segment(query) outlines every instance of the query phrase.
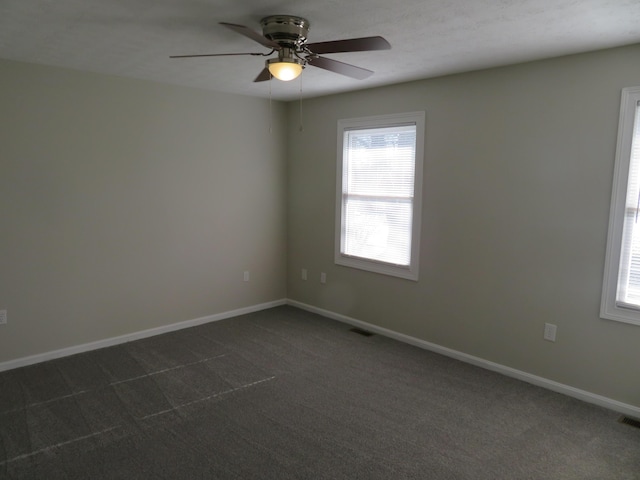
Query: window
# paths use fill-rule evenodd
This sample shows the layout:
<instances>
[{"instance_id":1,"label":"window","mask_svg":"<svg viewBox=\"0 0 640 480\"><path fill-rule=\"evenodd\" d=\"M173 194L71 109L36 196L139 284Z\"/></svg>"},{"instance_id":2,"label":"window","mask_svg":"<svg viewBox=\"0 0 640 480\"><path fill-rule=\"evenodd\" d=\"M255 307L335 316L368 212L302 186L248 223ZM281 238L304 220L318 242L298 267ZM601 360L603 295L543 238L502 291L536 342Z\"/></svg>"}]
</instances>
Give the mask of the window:
<instances>
[{"instance_id":1,"label":"window","mask_svg":"<svg viewBox=\"0 0 640 480\"><path fill-rule=\"evenodd\" d=\"M640 325L640 87L623 88L621 103L610 217L600 317Z\"/></svg>"},{"instance_id":2,"label":"window","mask_svg":"<svg viewBox=\"0 0 640 480\"><path fill-rule=\"evenodd\" d=\"M338 264L413 280L418 280L421 207L421 193L425 115L424 111L412 113L343 120L338 121L338 152L336 232L335 261Z\"/></svg>"}]
</instances>

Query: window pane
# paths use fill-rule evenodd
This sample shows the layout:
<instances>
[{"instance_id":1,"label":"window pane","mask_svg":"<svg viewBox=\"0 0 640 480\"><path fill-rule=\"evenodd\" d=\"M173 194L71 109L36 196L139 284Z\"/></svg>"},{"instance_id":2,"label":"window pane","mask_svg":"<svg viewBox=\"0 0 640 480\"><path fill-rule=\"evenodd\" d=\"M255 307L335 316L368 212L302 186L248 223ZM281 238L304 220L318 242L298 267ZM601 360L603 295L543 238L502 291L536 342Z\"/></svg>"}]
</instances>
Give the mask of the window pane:
<instances>
[{"instance_id":1,"label":"window pane","mask_svg":"<svg viewBox=\"0 0 640 480\"><path fill-rule=\"evenodd\" d=\"M371 259L398 265L409 265L411 250L411 239L412 205L410 201L404 200L389 201L373 199L353 198L345 197L344 222L345 233L343 254Z\"/></svg>"},{"instance_id":2,"label":"window pane","mask_svg":"<svg viewBox=\"0 0 640 480\"><path fill-rule=\"evenodd\" d=\"M409 197L413 196L414 185L416 130L414 125L347 131L345 135L345 141L346 191L352 194L396 196Z\"/></svg>"},{"instance_id":3,"label":"window pane","mask_svg":"<svg viewBox=\"0 0 640 480\"><path fill-rule=\"evenodd\" d=\"M343 186L343 254L398 265L409 266L411 258L412 199L414 193L416 125L399 125L390 127L380 127L345 131L345 180Z\"/></svg>"}]
</instances>

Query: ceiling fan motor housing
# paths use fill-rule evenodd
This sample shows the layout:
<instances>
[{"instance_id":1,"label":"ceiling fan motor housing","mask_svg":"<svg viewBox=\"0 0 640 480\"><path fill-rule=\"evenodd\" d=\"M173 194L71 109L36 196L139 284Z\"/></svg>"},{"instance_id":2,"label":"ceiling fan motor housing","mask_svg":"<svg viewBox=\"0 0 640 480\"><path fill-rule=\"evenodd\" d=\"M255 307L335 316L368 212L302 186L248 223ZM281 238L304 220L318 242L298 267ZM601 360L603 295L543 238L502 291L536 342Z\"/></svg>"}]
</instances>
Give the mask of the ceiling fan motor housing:
<instances>
[{"instance_id":1,"label":"ceiling fan motor housing","mask_svg":"<svg viewBox=\"0 0 640 480\"><path fill-rule=\"evenodd\" d=\"M297 50L306 43L310 22L304 18L288 15L274 15L263 18L260 23L265 37L275 42L284 47Z\"/></svg>"}]
</instances>

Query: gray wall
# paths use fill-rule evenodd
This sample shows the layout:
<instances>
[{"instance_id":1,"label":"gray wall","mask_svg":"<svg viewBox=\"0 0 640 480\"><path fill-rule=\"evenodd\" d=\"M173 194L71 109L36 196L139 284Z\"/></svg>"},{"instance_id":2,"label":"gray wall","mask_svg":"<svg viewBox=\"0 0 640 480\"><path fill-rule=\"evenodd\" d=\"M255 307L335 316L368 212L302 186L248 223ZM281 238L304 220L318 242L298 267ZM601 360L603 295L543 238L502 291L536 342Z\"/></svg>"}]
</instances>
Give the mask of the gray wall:
<instances>
[{"instance_id":1,"label":"gray wall","mask_svg":"<svg viewBox=\"0 0 640 480\"><path fill-rule=\"evenodd\" d=\"M297 105L290 104L289 160L288 298L306 303L629 404L640 406L640 327L599 319L599 309L621 88L640 84L640 46L623 48L422 81L304 101L305 131L297 132ZM427 111L420 281L414 282L338 266L333 263L336 161L336 125L337 119L419 110ZM542 340L544 322L558 324L557 343ZM328 272L327 285L319 284L320 271ZM302 282L299 269L308 268L309 280Z\"/></svg>"},{"instance_id":2,"label":"gray wall","mask_svg":"<svg viewBox=\"0 0 640 480\"><path fill-rule=\"evenodd\" d=\"M0 309L8 309L9 324L0 328L0 362L285 298L286 233L285 210L286 172L283 104L274 104L273 133L269 134L269 101L66 70L2 61L0 65ZM243 282L243 270L251 271L251 282Z\"/></svg>"},{"instance_id":3,"label":"gray wall","mask_svg":"<svg viewBox=\"0 0 640 480\"><path fill-rule=\"evenodd\" d=\"M298 132L298 104L274 104L272 135L268 101L0 60L0 308L9 310L9 324L0 328L0 362L281 299L287 297L640 407L640 385L636 380L640 358L640 327L601 320L598 316L621 87L640 83L640 46L629 47L304 101L304 132ZM427 114L424 198L420 281L414 282L336 266L333 262L335 194L336 128L337 119L424 109ZM541 339L544 321L558 324L558 341L552 344ZM309 281L300 281L300 268L309 269ZM251 270L251 282L242 282L242 270ZM328 284L319 284L319 272L328 272Z\"/></svg>"}]
</instances>

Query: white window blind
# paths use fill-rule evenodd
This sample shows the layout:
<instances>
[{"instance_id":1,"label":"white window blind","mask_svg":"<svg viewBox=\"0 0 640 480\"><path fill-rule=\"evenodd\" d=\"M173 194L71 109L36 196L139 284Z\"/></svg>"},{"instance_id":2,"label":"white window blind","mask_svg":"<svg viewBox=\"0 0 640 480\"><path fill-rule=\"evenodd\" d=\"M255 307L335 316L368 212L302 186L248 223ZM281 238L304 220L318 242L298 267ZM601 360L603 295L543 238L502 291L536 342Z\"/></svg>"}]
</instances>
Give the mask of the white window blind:
<instances>
[{"instance_id":1,"label":"white window blind","mask_svg":"<svg viewBox=\"0 0 640 480\"><path fill-rule=\"evenodd\" d=\"M627 189L624 214L624 220L616 301L619 306L640 309L640 106L640 102L636 102L632 132Z\"/></svg>"},{"instance_id":2,"label":"white window blind","mask_svg":"<svg viewBox=\"0 0 640 480\"><path fill-rule=\"evenodd\" d=\"M415 160L416 130L415 125L408 125L345 131L344 136L344 152L343 169L345 177L343 184L343 204L344 226L342 253L350 256L361 257L397 265L408 266L410 262Z\"/></svg>"},{"instance_id":3,"label":"white window blind","mask_svg":"<svg viewBox=\"0 0 640 480\"><path fill-rule=\"evenodd\" d=\"M336 229L336 263L343 265L414 280L418 279L418 265L424 132L424 112L410 113L338 121L338 167Z\"/></svg>"}]
</instances>

